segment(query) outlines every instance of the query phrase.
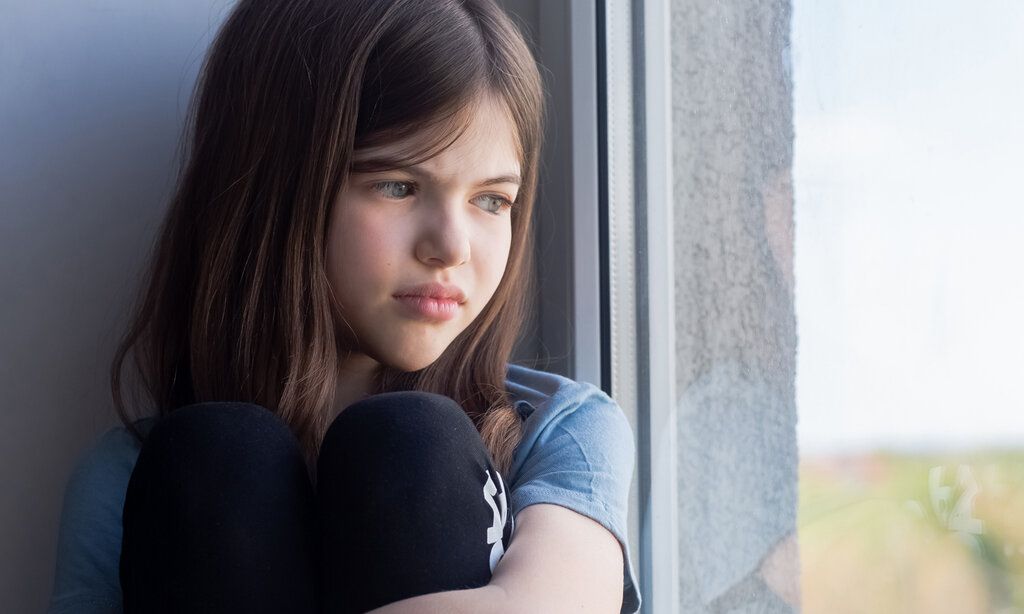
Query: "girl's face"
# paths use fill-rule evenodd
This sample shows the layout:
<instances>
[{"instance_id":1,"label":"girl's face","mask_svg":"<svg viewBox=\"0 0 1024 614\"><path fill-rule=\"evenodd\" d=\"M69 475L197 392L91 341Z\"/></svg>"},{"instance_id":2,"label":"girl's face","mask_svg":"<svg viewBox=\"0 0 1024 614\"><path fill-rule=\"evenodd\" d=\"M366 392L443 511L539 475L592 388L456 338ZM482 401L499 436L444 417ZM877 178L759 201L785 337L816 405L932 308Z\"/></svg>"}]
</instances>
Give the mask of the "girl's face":
<instances>
[{"instance_id":1,"label":"girl's face","mask_svg":"<svg viewBox=\"0 0 1024 614\"><path fill-rule=\"evenodd\" d=\"M327 259L328 278L345 320L338 323L339 341L356 354L363 354L380 363L409 372L429 366L478 315L497 289L508 260L511 241L511 221L509 205L518 196L520 167L516 152L514 127L502 109L490 99L483 104L466 132L449 148L425 162L402 170L351 174L331 213ZM418 312L416 304L429 307L427 300L399 299L394 295L430 281L459 288L465 299L451 310L452 303L434 305L451 314L446 320ZM386 158L404 149L409 143L398 143L355 152L355 160Z\"/></svg>"}]
</instances>

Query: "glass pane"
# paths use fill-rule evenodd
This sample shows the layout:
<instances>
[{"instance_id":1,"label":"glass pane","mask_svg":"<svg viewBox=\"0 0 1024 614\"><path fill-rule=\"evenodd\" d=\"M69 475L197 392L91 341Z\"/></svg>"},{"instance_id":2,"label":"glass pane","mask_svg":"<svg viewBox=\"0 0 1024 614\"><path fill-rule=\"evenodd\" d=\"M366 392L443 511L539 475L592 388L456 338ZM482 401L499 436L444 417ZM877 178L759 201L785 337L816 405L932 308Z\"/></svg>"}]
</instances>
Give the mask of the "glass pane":
<instances>
[{"instance_id":1,"label":"glass pane","mask_svg":"<svg viewBox=\"0 0 1024 614\"><path fill-rule=\"evenodd\" d=\"M796 299L799 345L796 380L800 458L799 539L804 613L885 612L944 614L1024 612L1024 318L1024 240L1024 210L1020 189L1024 136L1024 5L1017 0L870 2L793 1L795 249Z\"/></svg>"}]
</instances>

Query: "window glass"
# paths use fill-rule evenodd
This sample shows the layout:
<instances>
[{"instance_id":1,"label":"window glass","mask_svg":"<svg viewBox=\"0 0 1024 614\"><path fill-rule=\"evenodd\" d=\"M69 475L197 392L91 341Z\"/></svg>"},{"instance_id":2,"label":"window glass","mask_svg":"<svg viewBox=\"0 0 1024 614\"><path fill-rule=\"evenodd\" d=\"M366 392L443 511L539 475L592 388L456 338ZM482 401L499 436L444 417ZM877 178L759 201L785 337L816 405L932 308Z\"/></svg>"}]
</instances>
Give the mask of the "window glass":
<instances>
[{"instance_id":1,"label":"window glass","mask_svg":"<svg viewBox=\"0 0 1024 614\"><path fill-rule=\"evenodd\" d=\"M1024 5L1017 0L868 2L794 1L792 28L794 103L795 302L799 343L796 379L799 451L799 543L803 612L916 612L960 614L1024 611L1024 230L1024 206L1020 185L1024 163Z\"/></svg>"}]
</instances>

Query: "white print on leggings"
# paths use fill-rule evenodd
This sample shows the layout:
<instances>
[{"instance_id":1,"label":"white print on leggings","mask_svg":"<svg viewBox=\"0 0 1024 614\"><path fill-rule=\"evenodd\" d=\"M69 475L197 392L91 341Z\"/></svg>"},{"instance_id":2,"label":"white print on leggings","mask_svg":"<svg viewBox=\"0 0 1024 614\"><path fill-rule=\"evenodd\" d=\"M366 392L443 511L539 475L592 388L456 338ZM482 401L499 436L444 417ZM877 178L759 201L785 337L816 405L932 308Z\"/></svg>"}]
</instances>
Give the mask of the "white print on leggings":
<instances>
[{"instance_id":1,"label":"white print on leggings","mask_svg":"<svg viewBox=\"0 0 1024 614\"><path fill-rule=\"evenodd\" d=\"M487 529L487 544L493 544L490 554L489 565L492 573L504 553L502 538L504 527L508 518L508 510L505 487L499 472L494 471L502 490L499 494L488 469L487 480L483 488L484 499L491 508L493 513L493 525ZM514 532L514 517L511 524ZM495 503L494 494L498 494L497 498Z\"/></svg>"}]
</instances>

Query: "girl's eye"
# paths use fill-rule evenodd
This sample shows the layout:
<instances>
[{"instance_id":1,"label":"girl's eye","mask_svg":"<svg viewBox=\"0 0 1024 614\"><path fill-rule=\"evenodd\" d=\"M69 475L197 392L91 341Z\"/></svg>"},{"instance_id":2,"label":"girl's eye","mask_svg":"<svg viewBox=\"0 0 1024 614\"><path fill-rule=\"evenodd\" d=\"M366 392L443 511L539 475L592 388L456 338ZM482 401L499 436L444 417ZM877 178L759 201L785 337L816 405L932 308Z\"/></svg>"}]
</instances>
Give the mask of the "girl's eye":
<instances>
[{"instance_id":1,"label":"girl's eye","mask_svg":"<svg viewBox=\"0 0 1024 614\"><path fill-rule=\"evenodd\" d=\"M503 208L510 208L514 205L509 200L503 197L495 195L484 195L479 198L490 199L492 204L492 205L486 208L487 211L498 216Z\"/></svg>"},{"instance_id":2,"label":"girl's eye","mask_svg":"<svg viewBox=\"0 0 1024 614\"><path fill-rule=\"evenodd\" d=\"M373 190L378 192L389 198L400 199L405 197L412 193L414 186L410 182L392 181L384 181L376 183L371 186Z\"/></svg>"},{"instance_id":3,"label":"girl's eye","mask_svg":"<svg viewBox=\"0 0 1024 614\"><path fill-rule=\"evenodd\" d=\"M408 197L416 192L417 187L413 182L395 181L383 181L372 184L370 188L388 198L399 200ZM505 198L498 195L486 194L477 198L490 202L483 208L487 211L495 215L500 215L502 209L514 206L512 202Z\"/></svg>"}]
</instances>

